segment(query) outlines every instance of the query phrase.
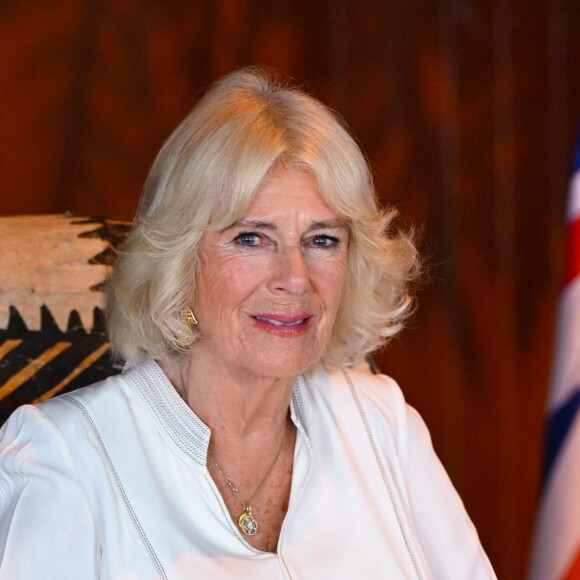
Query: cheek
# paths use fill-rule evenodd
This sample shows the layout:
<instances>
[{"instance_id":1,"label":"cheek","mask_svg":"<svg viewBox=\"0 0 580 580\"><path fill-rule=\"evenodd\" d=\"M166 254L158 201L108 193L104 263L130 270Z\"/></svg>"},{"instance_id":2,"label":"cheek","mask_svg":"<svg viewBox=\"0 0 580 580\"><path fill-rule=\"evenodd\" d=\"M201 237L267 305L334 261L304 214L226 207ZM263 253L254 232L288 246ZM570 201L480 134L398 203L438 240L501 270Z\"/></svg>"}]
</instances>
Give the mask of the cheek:
<instances>
[{"instance_id":1,"label":"cheek","mask_svg":"<svg viewBox=\"0 0 580 580\"><path fill-rule=\"evenodd\" d=\"M213 256L212 263L208 262L204 265L203 273L198 282L199 295L199 302L214 309L232 308L237 306L254 292L261 282L260 274L264 272L264 268L250 260L231 257L219 257Z\"/></svg>"},{"instance_id":2,"label":"cheek","mask_svg":"<svg viewBox=\"0 0 580 580\"><path fill-rule=\"evenodd\" d=\"M317 292L320 298L325 305L327 310L335 313L341 301L342 294L346 276L346 262L339 262L341 263L325 264L318 268L315 274Z\"/></svg>"}]
</instances>

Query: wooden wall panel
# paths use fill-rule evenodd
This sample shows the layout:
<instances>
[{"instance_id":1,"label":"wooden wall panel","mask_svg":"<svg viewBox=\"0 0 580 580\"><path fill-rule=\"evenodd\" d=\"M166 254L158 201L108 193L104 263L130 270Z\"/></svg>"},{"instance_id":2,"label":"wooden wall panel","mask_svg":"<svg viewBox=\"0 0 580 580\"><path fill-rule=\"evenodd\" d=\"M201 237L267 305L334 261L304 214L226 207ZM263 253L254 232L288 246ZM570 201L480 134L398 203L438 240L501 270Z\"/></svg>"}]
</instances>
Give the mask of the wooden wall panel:
<instances>
[{"instance_id":1,"label":"wooden wall panel","mask_svg":"<svg viewBox=\"0 0 580 580\"><path fill-rule=\"evenodd\" d=\"M347 119L371 160L383 201L400 207L403 224L417 223L428 272L418 296L419 310L409 329L378 357L382 368L401 382L409 401L419 409L429 425L437 449L461 493L500 578L523 578L538 491L544 399L547 387L562 254L562 221L570 154L580 115L580 40L580 5L569 0L529 3L522 0L349 0L321 1L213 0L146 2L139 0L5 0L0 6L0 215L72 211L80 214L128 217L133 213L146 172L158 148L209 82L240 66L261 62L276 67L304 84Z\"/></svg>"}]
</instances>

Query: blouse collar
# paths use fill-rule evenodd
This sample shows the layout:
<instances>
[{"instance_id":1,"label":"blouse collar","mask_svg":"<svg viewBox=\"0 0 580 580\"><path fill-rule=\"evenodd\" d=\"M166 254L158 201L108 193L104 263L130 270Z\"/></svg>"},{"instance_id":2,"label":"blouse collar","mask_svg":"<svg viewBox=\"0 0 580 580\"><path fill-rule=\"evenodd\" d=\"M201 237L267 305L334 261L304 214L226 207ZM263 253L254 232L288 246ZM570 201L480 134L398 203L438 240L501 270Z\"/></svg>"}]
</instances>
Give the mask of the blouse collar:
<instances>
[{"instance_id":1,"label":"blouse collar","mask_svg":"<svg viewBox=\"0 0 580 580\"><path fill-rule=\"evenodd\" d=\"M176 446L200 466L206 466L211 431L209 427L203 423L179 395L157 362L153 360L146 360L137 366L126 368L123 372L123 377L135 385L163 429ZM304 379L301 375L296 380L290 405L291 417L298 428L305 433L305 417L303 399L301 390L304 385Z\"/></svg>"}]
</instances>

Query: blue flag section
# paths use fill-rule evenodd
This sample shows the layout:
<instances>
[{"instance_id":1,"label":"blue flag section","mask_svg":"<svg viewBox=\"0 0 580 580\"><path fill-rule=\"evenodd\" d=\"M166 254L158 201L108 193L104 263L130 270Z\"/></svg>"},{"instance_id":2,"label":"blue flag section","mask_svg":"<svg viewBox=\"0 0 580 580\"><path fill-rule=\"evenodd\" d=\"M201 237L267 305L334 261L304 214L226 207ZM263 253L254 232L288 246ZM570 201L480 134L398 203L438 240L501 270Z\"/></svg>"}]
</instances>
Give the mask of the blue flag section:
<instances>
[{"instance_id":1,"label":"blue flag section","mask_svg":"<svg viewBox=\"0 0 580 580\"><path fill-rule=\"evenodd\" d=\"M544 454L543 488L550 475L552 466L557 458L559 452L577 416L580 405L580 385L576 385L575 389L569 398L552 415L549 419L547 427L546 440L546 444Z\"/></svg>"}]
</instances>

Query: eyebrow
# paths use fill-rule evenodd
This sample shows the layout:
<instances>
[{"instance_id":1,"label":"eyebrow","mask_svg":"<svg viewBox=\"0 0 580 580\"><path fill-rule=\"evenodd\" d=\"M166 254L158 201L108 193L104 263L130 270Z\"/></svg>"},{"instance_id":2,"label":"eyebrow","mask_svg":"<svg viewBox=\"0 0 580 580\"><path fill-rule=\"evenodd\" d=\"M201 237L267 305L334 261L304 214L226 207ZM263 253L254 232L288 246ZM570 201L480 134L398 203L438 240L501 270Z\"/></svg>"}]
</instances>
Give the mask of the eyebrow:
<instances>
[{"instance_id":1,"label":"eyebrow","mask_svg":"<svg viewBox=\"0 0 580 580\"><path fill-rule=\"evenodd\" d=\"M226 231L238 227L272 230L277 230L278 226L274 223L261 220L251 219L240 219L235 222L223 230L221 231ZM322 220L314 222L309 226L308 230L321 229L348 229L344 220L336 219L330 219L328 220Z\"/></svg>"}]
</instances>

